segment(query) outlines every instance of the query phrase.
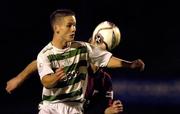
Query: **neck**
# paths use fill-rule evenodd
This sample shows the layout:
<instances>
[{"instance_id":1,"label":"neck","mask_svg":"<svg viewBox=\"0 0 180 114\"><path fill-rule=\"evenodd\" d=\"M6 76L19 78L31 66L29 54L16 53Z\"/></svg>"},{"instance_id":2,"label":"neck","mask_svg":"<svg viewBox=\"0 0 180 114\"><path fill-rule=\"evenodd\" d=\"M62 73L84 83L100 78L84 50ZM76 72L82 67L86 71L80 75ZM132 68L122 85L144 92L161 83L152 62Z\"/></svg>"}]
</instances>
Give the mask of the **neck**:
<instances>
[{"instance_id":1,"label":"neck","mask_svg":"<svg viewBox=\"0 0 180 114\"><path fill-rule=\"evenodd\" d=\"M70 42L66 42L66 41L61 39L57 37L53 37L52 44L52 45L56 47L56 48L63 49L68 47Z\"/></svg>"}]
</instances>

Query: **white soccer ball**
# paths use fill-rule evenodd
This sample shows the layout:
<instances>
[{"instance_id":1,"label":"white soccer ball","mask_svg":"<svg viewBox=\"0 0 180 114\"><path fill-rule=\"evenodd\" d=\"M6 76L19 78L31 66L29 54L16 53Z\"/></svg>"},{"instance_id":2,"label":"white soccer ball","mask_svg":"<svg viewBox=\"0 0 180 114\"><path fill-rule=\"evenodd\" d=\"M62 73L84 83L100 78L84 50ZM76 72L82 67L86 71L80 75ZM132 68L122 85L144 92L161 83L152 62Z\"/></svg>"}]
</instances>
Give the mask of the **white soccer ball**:
<instances>
[{"instance_id":1,"label":"white soccer ball","mask_svg":"<svg viewBox=\"0 0 180 114\"><path fill-rule=\"evenodd\" d=\"M113 49L117 46L119 45L121 38L121 34L119 29L114 23L107 21L103 21L105 22L102 22L97 26L93 32L92 40L96 42L96 44L104 42L106 45L108 49L108 50L112 50Z\"/></svg>"}]
</instances>

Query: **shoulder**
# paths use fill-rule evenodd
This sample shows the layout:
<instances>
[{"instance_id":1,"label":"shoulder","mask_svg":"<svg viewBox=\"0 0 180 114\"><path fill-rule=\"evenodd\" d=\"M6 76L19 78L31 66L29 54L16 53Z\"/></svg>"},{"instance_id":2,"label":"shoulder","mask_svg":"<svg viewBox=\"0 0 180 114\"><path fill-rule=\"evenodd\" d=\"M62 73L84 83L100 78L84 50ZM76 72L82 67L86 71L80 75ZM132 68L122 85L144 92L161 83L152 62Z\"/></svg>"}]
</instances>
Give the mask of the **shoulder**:
<instances>
[{"instance_id":1,"label":"shoulder","mask_svg":"<svg viewBox=\"0 0 180 114\"><path fill-rule=\"evenodd\" d=\"M51 51L53 48L51 44L52 43L48 43L39 53L38 56L47 55L50 51L51 53Z\"/></svg>"},{"instance_id":2,"label":"shoulder","mask_svg":"<svg viewBox=\"0 0 180 114\"><path fill-rule=\"evenodd\" d=\"M71 44L71 48L81 49L84 48L82 49L87 49L88 47L88 43L87 42L79 41L73 41Z\"/></svg>"},{"instance_id":3,"label":"shoulder","mask_svg":"<svg viewBox=\"0 0 180 114\"><path fill-rule=\"evenodd\" d=\"M80 41L73 41L71 44L72 49L73 48L77 48L86 46L85 43L86 42Z\"/></svg>"},{"instance_id":4,"label":"shoulder","mask_svg":"<svg viewBox=\"0 0 180 114\"><path fill-rule=\"evenodd\" d=\"M49 43L40 51L43 53L47 53L47 52L52 50L53 48L52 44L50 43Z\"/></svg>"}]
</instances>

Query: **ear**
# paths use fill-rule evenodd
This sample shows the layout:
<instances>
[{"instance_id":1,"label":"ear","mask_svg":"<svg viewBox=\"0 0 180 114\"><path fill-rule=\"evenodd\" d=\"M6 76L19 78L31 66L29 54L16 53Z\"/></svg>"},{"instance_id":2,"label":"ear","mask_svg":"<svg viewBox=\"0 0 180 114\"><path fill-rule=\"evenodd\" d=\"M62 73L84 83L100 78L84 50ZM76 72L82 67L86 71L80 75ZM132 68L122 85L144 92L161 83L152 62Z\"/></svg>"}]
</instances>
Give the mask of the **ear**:
<instances>
[{"instance_id":1,"label":"ear","mask_svg":"<svg viewBox=\"0 0 180 114\"><path fill-rule=\"evenodd\" d=\"M55 24L53 27L55 33L59 34L59 26Z\"/></svg>"}]
</instances>

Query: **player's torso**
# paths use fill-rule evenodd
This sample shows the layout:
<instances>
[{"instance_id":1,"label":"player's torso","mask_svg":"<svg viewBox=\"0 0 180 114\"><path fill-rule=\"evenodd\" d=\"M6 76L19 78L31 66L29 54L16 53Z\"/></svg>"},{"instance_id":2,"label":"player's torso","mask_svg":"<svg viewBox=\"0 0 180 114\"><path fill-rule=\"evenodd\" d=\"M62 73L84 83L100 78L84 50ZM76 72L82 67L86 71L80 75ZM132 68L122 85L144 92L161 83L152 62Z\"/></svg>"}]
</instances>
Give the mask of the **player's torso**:
<instances>
[{"instance_id":1,"label":"player's torso","mask_svg":"<svg viewBox=\"0 0 180 114\"><path fill-rule=\"evenodd\" d=\"M83 46L75 47L79 45L72 45L72 46L66 49L63 49L63 50L52 47L51 49L46 52L46 55L50 63L51 67L54 71L54 73L57 68L63 68L65 72L66 76L60 81L57 84L54 88L55 89L44 89L44 93L43 100L52 100L50 101L57 100L65 101L69 100L70 101L79 100L83 98L83 91L85 91L84 86L85 85L86 85L87 68L87 52L86 47Z\"/></svg>"}]
</instances>

